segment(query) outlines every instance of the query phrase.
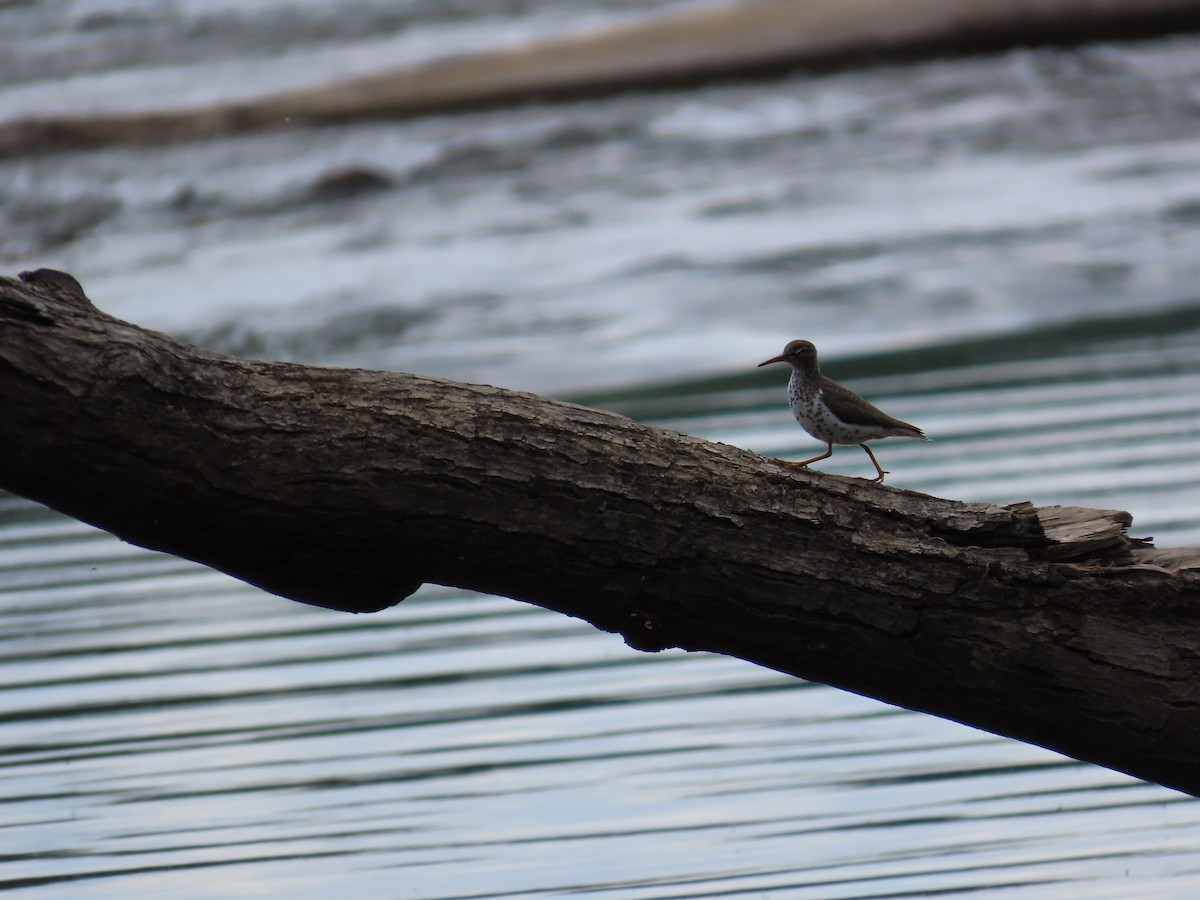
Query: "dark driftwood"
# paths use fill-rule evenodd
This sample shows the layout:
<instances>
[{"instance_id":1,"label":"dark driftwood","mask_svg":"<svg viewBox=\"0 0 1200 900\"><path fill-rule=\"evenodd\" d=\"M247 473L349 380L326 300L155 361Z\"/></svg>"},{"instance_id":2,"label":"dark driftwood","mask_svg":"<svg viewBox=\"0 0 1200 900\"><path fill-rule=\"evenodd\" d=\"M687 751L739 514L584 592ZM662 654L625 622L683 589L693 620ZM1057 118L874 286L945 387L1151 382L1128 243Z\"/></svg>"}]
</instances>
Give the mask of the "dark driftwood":
<instances>
[{"instance_id":1,"label":"dark driftwood","mask_svg":"<svg viewBox=\"0 0 1200 900\"><path fill-rule=\"evenodd\" d=\"M825 68L857 61L983 51L1022 45L1138 37L1200 28L1200 0L829 0L747 0L727 3L702 3L602 30L429 62L268 96L185 109L57 117L38 116L0 123L0 156L97 146L154 144L231 134L335 124L367 118L391 118L517 103L537 99L578 98L641 88L692 85L719 77L773 75L798 67Z\"/></svg>"},{"instance_id":2,"label":"dark driftwood","mask_svg":"<svg viewBox=\"0 0 1200 900\"><path fill-rule=\"evenodd\" d=\"M643 425L620 416L505 390L410 375L251 361L220 356L97 312L72 278L44 270L0 282L0 485L140 544L199 561L286 597L347 611L379 611L428 581L502 594L585 619L646 651L670 647L714 651L1017 738L1200 795L1200 550L1160 551L1123 535L1130 518L1123 512L956 502L814 471L795 470L739 449Z\"/></svg>"}]
</instances>

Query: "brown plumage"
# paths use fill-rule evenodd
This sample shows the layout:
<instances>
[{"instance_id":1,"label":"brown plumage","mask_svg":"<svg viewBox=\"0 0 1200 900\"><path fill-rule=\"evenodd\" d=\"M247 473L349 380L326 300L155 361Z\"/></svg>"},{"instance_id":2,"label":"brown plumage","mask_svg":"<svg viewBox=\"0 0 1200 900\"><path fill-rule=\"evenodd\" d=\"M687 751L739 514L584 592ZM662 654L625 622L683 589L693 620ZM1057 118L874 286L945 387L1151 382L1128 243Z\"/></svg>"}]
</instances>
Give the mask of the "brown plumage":
<instances>
[{"instance_id":1,"label":"brown plumage","mask_svg":"<svg viewBox=\"0 0 1200 900\"><path fill-rule=\"evenodd\" d=\"M793 340L787 344L782 354L760 363L759 367L779 362L789 363L793 368L789 382L789 400L794 416L807 433L827 444L827 452L802 462L783 461L789 466L804 466L831 456L834 444L857 444L868 454L877 472L875 483L883 482L885 473L866 442L891 436L906 437L928 440L920 428L886 414L852 391L820 373L816 348L809 340Z\"/></svg>"}]
</instances>

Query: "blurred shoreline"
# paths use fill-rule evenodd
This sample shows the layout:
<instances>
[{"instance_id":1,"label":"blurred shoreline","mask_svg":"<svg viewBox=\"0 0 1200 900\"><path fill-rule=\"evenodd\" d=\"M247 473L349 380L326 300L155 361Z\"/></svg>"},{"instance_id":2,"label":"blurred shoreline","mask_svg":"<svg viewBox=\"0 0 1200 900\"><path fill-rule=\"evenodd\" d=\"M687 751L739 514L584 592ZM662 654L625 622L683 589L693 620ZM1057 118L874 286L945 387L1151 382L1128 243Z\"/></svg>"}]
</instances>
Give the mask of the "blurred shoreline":
<instances>
[{"instance_id":1,"label":"blurred shoreline","mask_svg":"<svg viewBox=\"0 0 1200 900\"><path fill-rule=\"evenodd\" d=\"M821 70L891 60L995 51L1013 46L1132 39L1200 28L1200 0L993 0L967 4L957 0L736 0L697 5L619 25L504 49L457 56L234 103L86 116L26 117L0 123L0 157L109 146L139 146L190 141L224 135L302 128L371 119L401 118L520 103L606 95L630 90L681 87L727 77L763 77L794 69Z\"/></svg>"}]
</instances>

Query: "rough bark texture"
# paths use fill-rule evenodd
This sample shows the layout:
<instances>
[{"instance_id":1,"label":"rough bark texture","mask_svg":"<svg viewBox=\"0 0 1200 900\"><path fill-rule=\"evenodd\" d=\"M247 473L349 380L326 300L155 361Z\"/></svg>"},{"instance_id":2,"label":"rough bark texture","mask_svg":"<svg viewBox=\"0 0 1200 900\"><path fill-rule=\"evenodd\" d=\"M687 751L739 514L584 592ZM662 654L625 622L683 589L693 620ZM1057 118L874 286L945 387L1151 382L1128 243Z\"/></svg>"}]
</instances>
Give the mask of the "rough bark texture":
<instances>
[{"instance_id":1,"label":"rough bark texture","mask_svg":"<svg viewBox=\"0 0 1200 900\"><path fill-rule=\"evenodd\" d=\"M1200 0L822 0L745 0L727 3L703 3L611 28L510 48L455 57L253 99L194 108L70 117L31 117L0 124L0 157L55 149L165 143L221 135L342 123L359 119L400 117L545 99L591 96L641 88L694 84L719 77L771 75L796 67L825 68L857 61L994 50L1011 46L1107 39L1126 39L1200 28Z\"/></svg>"},{"instance_id":2,"label":"rough bark texture","mask_svg":"<svg viewBox=\"0 0 1200 900\"><path fill-rule=\"evenodd\" d=\"M43 269L0 284L0 485L140 544L199 561L288 598L354 612L382 610L427 581L501 594L586 619L644 651L672 647L718 652L1014 737L1200 795L1200 550L1160 551L1124 535L1126 512L956 502L814 471L794 470L742 450L643 425L617 415L496 388L400 374L251 361L220 356L97 312L72 278Z\"/></svg>"}]
</instances>

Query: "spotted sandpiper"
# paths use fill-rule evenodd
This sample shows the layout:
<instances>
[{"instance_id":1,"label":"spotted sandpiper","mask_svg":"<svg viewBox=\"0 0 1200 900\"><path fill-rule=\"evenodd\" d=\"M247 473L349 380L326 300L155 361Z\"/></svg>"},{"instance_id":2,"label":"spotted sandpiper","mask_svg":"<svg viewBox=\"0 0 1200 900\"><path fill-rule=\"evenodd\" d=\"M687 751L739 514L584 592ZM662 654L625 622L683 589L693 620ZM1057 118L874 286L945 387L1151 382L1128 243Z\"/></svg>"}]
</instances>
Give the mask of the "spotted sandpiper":
<instances>
[{"instance_id":1,"label":"spotted sandpiper","mask_svg":"<svg viewBox=\"0 0 1200 900\"><path fill-rule=\"evenodd\" d=\"M857 444L868 454L878 474L873 483L883 482L886 472L881 467L866 442L892 436L929 440L919 427L889 416L853 392L820 373L816 346L808 340L793 340L786 345L782 354L760 363L759 367L780 362L790 363L792 371L788 387L790 405L795 418L807 433L827 444L827 452L802 462L780 460L786 465L802 467L831 456L834 444Z\"/></svg>"}]
</instances>

